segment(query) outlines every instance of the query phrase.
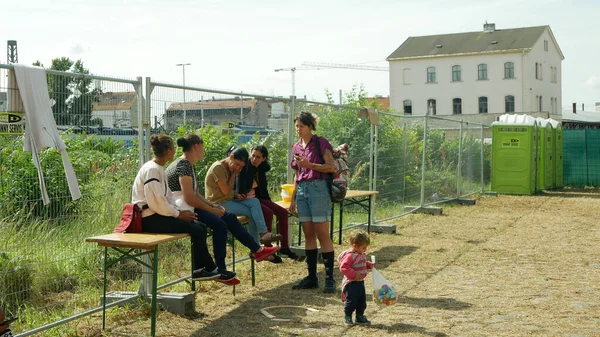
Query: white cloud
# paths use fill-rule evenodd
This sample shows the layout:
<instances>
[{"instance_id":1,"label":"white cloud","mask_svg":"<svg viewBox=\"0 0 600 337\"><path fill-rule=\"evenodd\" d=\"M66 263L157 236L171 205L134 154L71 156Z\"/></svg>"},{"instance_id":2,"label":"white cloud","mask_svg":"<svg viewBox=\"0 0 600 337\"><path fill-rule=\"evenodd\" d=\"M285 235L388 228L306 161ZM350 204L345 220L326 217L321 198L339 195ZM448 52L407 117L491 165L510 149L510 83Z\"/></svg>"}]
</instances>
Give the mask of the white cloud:
<instances>
[{"instance_id":1,"label":"white cloud","mask_svg":"<svg viewBox=\"0 0 600 337\"><path fill-rule=\"evenodd\" d=\"M600 76L595 75L591 75L583 84L584 86L594 88L600 88Z\"/></svg>"}]
</instances>

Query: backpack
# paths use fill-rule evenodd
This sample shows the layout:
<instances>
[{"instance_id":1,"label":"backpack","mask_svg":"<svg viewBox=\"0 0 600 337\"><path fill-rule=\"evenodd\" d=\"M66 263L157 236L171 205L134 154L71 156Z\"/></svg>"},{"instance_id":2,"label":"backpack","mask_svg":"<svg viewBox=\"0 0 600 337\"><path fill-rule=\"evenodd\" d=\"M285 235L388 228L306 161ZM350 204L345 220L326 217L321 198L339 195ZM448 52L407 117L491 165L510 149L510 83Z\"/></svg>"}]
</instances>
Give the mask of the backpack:
<instances>
[{"instance_id":1,"label":"backpack","mask_svg":"<svg viewBox=\"0 0 600 337\"><path fill-rule=\"evenodd\" d=\"M142 212L140 208L135 204L131 203L126 203L123 208L121 220L114 230L113 233L125 233L123 232L132 233L137 233L142 232Z\"/></svg>"},{"instance_id":2,"label":"backpack","mask_svg":"<svg viewBox=\"0 0 600 337\"><path fill-rule=\"evenodd\" d=\"M337 168L336 173L328 173L327 180L332 202L337 203L341 203L345 198L348 189L349 173L350 170L348 160L348 144L341 144L333 149L333 158ZM325 162L320 147L320 136L317 139L317 151L322 160L323 164Z\"/></svg>"}]
</instances>

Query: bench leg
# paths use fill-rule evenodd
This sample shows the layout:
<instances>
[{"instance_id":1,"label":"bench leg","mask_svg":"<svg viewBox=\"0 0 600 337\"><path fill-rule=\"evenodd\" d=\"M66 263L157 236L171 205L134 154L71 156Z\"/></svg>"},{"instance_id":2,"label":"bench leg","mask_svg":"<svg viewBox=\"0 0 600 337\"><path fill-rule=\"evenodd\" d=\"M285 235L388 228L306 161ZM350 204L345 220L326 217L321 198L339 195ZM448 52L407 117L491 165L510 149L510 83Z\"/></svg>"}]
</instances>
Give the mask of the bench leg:
<instances>
[{"instance_id":1,"label":"bench leg","mask_svg":"<svg viewBox=\"0 0 600 337\"><path fill-rule=\"evenodd\" d=\"M151 314L151 336L154 337L155 335L156 326L157 306L157 282L158 276L157 278L158 270L158 244L154 249L152 268L153 278L152 291Z\"/></svg>"},{"instance_id":2,"label":"bench leg","mask_svg":"<svg viewBox=\"0 0 600 337\"><path fill-rule=\"evenodd\" d=\"M236 264L235 245L235 238L232 237L232 243L231 241L232 251L232 271L235 272L236 270ZM236 294L236 287L234 284L232 289L233 295L234 297Z\"/></svg>"},{"instance_id":3,"label":"bench leg","mask_svg":"<svg viewBox=\"0 0 600 337\"><path fill-rule=\"evenodd\" d=\"M251 258L251 270L252 282L252 286L254 287L256 282L255 281L255 259L253 258Z\"/></svg>"},{"instance_id":4,"label":"bench leg","mask_svg":"<svg viewBox=\"0 0 600 337\"><path fill-rule=\"evenodd\" d=\"M108 247L104 247L104 273L103 278L104 276L103 289L103 296L102 305L103 309L102 322L102 327L103 331L105 329L106 317L106 307L107 285L107 271L108 251Z\"/></svg>"}]
</instances>

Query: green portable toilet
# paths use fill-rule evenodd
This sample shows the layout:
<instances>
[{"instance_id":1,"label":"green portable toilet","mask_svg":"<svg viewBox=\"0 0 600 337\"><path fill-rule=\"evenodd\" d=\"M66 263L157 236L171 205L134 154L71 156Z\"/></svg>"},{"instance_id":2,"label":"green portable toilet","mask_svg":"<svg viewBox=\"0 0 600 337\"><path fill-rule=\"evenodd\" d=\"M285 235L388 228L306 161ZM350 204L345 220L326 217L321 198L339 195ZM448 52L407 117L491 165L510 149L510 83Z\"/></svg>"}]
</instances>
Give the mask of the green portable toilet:
<instances>
[{"instance_id":1,"label":"green portable toilet","mask_svg":"<svg viewBox=\"0 0 600 337\"><path fill-rule=\"evenodd\" d=\"M498 121L492 123L492 183L491 188L494 192L509 194L522 194L529 195L536 192L537 171L538 141L539 134L537 121L533 117L526 115L509 115L505 114L498 118Z\"/></svg>"},{"instance_id":2,"label":"green portable toilet","mask_svg":"<svg viewBox=\"0 0 600 337\"><path fill-rule=\"evenodd\" d=\"M553 148L554 138L554 134L552 126L548 119L539 118L536 118L540 132L540 147L538 167L538 190L551 189L554 187L554 153Z\"/></svg>"},{"instance_id":3,"label":"green portable toilet","mask_svg":"<svg viewBox=\"0 0 600 337\"><path fill-rule=\"evenodd\" d=\"M553 127L554 139L553 149L554 167L554 171L553 188L562 188L564 184L563 179L563 135L562 124L555 120L549 119L550 123Z\"/></svg>"}]
</instances>

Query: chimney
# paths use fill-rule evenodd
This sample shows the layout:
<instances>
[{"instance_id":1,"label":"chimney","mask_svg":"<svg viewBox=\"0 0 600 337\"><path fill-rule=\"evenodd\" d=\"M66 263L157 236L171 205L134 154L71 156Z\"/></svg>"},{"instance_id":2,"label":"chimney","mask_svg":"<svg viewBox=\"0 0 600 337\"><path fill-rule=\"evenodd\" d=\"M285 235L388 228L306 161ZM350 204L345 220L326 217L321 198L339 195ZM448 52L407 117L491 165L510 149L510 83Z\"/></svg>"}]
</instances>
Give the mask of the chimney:
<instances>
[{"instance_id":1,"label":"chimney","mask_svg":"<svg viewBox=\"0 0 600 337\"><path fill-rule=\"evenodd\" d=\"M493 23L487 23L487 20L484 25L483 31L486 32L491 32L495 31L495 24Z\"/></svg>"},{"instance_id":2,"label":"chimney","mask_svg":"<svg viewBox=\"0 0 600 337\"><path fill-rule=\"evenodd\" d=\"M572 103L572 110L575 115L576 113L576 103Z\"/></svg>"},{"instance_id":3,"label":"chimney","mask_svg":"<svg viewBox=\"0 0 600 337\"><path fill-rule=\"evenodd\" d=\"M595 105L595 110L596 112L600 112L600 102L596 102Z\"/></svg>"}]
</instances>

